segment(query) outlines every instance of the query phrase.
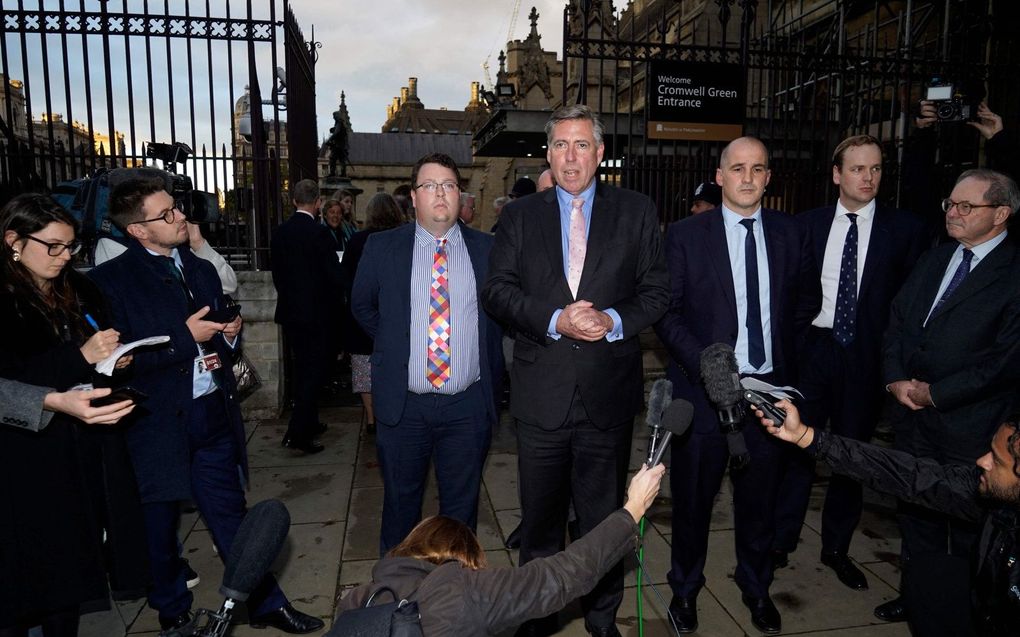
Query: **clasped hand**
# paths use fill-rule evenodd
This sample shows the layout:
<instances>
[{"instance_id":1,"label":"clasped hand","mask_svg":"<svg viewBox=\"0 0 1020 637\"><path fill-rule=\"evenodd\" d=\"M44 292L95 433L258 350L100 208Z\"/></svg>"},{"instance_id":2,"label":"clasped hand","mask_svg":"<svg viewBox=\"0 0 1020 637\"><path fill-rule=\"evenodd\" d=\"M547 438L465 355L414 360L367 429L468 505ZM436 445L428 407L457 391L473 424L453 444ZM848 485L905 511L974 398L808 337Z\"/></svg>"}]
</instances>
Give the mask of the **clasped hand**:
<instances>
[{"instance_id":1,"label":"clasped hand","mask_svg":"<svg viewBox=\"0 0 1020 637\"><path fill-rule=\"evenodd\" d=\"M898 402L912 410L920 410L933 405L930 388L931 384L915 379L897 381L889 384L888 388Z\"/></svg>"},{"instance_id":2,"label":"clasped hand","mask_svg":"<svg viewBox=\"0 0 1020 637\"><path fill-rule=\"evenodd\" d=\"M594 308L592 303L584 300L579 300L566 306L557 318L556 329L559 334L578 340L593 342L600 340L613 328L613 321L611 316L604 312Z\"/></svg>"}]
</instances>

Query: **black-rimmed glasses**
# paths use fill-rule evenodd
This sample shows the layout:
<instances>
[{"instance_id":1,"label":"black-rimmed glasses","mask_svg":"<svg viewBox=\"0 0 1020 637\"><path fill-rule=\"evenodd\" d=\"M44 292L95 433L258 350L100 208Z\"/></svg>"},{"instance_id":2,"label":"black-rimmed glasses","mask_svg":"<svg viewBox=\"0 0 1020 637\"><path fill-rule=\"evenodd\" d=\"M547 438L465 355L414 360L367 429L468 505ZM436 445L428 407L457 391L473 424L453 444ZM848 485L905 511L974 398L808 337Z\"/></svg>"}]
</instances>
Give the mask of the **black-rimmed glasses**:
<instances>
[{"instance_id":1,"label":"black-rimmed glasses","mask_svg":"<svg viewBox=\"0 0 1020 637\"><path fill-rule=\"evenodd\" d=\"M163 211L162 215L154 218L137 221L129 223L128 225L141 224L149 223L161 220L168 224L173 224L175 220L175 213L180 208L176 205Z\"/></svg>"},{"instance_id":2,"label":"black-rimmed glasses","mask_svg":"<svg viewBox=\"0 0 1020 637\"><path fill-rule=\"evenodd\" d=\"M1005 204L975 204L965 201L955 202L948 198L942 200L941 205L943 211L947 213L955 206L959 214L963 216L969 215L974 208L995 208Z\"/></svg>"},{"instance_id":3,"label":"black-rimmed glasses","mask_svg":"<svg viewBox=\"0 0 1020 637\"><path fill-rule=\"evenodd\" d=\"M74 241L68 243L50 242L44 241L28 234L26 238L46 246L48 255L52 257L60 256L66 250L72 256L77 254L80 250L82 246L80 242Z\"/></svg>"}]
</instances>

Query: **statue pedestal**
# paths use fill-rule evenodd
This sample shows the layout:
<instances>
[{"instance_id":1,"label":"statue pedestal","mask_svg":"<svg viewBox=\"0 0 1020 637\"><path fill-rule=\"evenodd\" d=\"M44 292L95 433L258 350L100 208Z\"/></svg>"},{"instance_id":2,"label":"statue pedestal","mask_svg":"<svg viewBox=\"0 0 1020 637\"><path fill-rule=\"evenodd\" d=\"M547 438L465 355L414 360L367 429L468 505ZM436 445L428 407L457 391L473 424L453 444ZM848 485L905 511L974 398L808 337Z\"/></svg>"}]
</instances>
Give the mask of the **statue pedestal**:
<instances>
[{"instance_id":1,"label":"statue pedestal","mask_svg":"<svg viewBox=\"0 0 1020 637\"><path fill-rule=\"evenodd\" d=\"M363 190L354 186L350 178L346 176L329 175L320 180L320 189L321 195L324 200L331 198L342 190L347 190L351 192L356 196L364 192Z\"/></svg>"}]
</instances>

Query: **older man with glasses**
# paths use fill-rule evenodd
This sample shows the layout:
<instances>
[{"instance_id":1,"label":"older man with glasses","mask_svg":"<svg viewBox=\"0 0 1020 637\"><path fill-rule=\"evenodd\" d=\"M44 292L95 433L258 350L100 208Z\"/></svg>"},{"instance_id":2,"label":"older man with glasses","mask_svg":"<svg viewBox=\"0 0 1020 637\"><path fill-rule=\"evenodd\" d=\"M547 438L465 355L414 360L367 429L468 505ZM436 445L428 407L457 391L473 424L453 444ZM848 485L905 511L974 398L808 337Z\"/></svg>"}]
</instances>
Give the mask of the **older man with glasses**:
<instances>
[{"instance_id":1,"label":"older man with glasses","mask_svg":"<svg viewBox=\"0 0 1020 637\"><path fill-rule=\"evenodd\" d=\"M979 169L963 172L944 204L946 233L954 240L923 255L894 301L883 348L883 380L898 405L893 417L898 449L945 463L971 465L988 450L997 426L1016 408L1020 372L1020 252L1007 234L1007 224L1020 205L1020 191L1012 179L996 171ZM875 611L884 619L907 618L917 635L971 634L969 604L971 589L970 557L978 538L977 525L918 508L902 508L902 602L898 608L884 605Z\"/></svg>"},{"instance_id":2,"label":"older man with glasses","mask_svg":"<svg viewBox=\"0 0 1020 637\"><path fill-rule=\"evenodd\" d=\"M479 289L486 279L492 236L457 223L460 206L460 174L451 157L437 153L420 158L410 175L416 222L374 234L367 240L354 282L351 303L352 314L376 343L371 357L373 399L376 412L376 441L384 485L380 554L399 544L419 521L430 461L434 463L440 501L439 513L476 528L481 472L498 414L494 391L502 372L501 331L479 306Z\"/></svg>"}]
</instances>

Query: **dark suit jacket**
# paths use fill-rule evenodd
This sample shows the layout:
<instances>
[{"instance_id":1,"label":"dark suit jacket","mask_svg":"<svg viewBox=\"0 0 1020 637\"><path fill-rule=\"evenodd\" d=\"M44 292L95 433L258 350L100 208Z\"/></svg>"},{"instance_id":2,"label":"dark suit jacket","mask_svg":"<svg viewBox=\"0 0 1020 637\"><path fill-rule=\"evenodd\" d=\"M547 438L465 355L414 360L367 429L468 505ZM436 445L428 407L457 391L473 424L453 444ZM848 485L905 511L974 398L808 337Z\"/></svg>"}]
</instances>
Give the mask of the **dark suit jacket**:
<instances>
[{"instance_id":1,"label":"dark suit jacket","mask_svg":"<svg viewBox=\"0 0 1020 637\"><path fill-rule=\"evenodd\" d=\"M672 357L666 373L674 385L674 396L690 401L695 405L695 428L702 433L719 430L714 408L709 404L700 378L700 358L703 350L714 342L735 345L738 332L737 307L721 209L715 209L671 224L667 231L666 254L672 290L669 308L655 330ZM820 284L811 250L807 228L785 213L764 209L762 215L769 269L773 376L781 384L796 383L796 354L808 327L820 308Z\"/></svg>"},{"instance_id":2,"label":"dark suit jacket","mask_svg":"<svg viewBox=\"0 0 1020 637\"><path fill-rule=\"evenodd\" d=\"M625 338L611 343L603 339L593 343L563 337L556 341L546 336L552 313L574 302L564 274L559 207L555 188L514 200L503 209L490 263L490 276L483 293L484 307L516 330L512 379L511 412L515 418L550 430L564 424L575 388L579 389L584 404L593 423L603 429L628 420L644 407L642 357L638 334L661 316L668 302L668 279L663 258L661 233L654 203L645 195L599 183L595 191L585 262L578 289L578 298L592 302L596 309L614 308L620 315Z\"/></svg>"},{"instance_id":3,"label":"dark suit jacket","mask_svg":"<svg viewBox=\"0 0 1020 637\"><path fill-rule=\"evenodd\" d=\"M336 253L337 247L330 230L306 214L294 212L274 233L271 243L272 274L278 297L274 322L287 326L337 330L344 296L343 275Z\"/></svg>"},{"instance_id":4,"label":"dark suit jacket","mask_svg":"<svg viewBox=\"0 0 1020 637\"><path fill-rule=\"evenodd\" d=\"M112 326L120 332L120 340L125 343L151 336L169 335L171 340L167 345L135 349L128 384L148 395L148 399L122 422L128 425L127 438L142 500L146 503L189 499L191 495L189 478L190 456L187 427L193 402L193 367L198 348L185 322L192 311L172 272L133 239L126 252L90 271L89 275L101 289L110 306ZM179 249L186 281L196 307L225 308L226 299L214 267L182 245ZM227 397L227 411L237 450L236 462L246 476L247 470L243 424L236 396L236 384L231 368L233 352L220 334L205 345L218 353L222 362L221 390Z\"/></svg>"},{"instance_id":5,"label":"dark suit jacket","mask_svg":"<svg viewBox=\"0 0 1020 637\"><path fill-rule=\"evenodd\" d=\"M888 324L890 304L928 244L929 236L921 220L909 212L877 205L875 210L865 263L858 292L857 320L855 341L868 369L860 371L874 377L875 386L880 386L880 368L882 339ZM796 219L806 224L811 234L816 277L820 279L826 245L836 209L835 204L799 214Z\"/></svg>"},{"instance_id":6,"label":"dark suit jacket","mask_svg":"<svg viewBox=\"0 0 1020 637\"><path fill-rule=\"evenodd\" d=\"M957 247L956 242L937 247L923 255L894 301L883 350L883 373L885 383L914 378L931 384L931 396L936 407L909 413L905 407L899 415L916 426L946 454L945 459L969 462L986 452L993 433L1015 405L1020 374L1020 250L1007 238L977 265L926 325L922 325L933 303L950 258Z\"/></svg>"},{"instance_id":7,"label":"dark suit jacket","mask_svg":"<svg viewBox=\"0 0 1020 637\"><path fill-rule=\"evenodd\" d=\"M375 343L371 357L373 402L378 420L387 423L398 423L403 412L408 388L408 364L410 356L410 281L416 224L410 223L393 229L373 234L369 237L358 266L352 293L351 308L354 317ZM498 325L479 307L478 335L480 379L486 400L486 415L492 425L497 421L496 387L502 377L503 361L501 342L502 334ZM461 231L472 263L479 298L487 274L489 253L492 243L491 235L462 226ZM423 298L412 302L427 304L429 299Z\"/></svg>"}]
</instances>

